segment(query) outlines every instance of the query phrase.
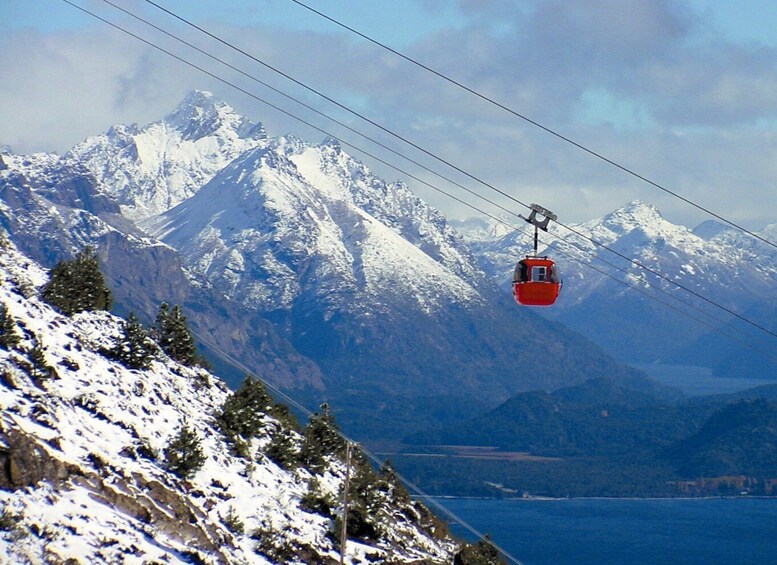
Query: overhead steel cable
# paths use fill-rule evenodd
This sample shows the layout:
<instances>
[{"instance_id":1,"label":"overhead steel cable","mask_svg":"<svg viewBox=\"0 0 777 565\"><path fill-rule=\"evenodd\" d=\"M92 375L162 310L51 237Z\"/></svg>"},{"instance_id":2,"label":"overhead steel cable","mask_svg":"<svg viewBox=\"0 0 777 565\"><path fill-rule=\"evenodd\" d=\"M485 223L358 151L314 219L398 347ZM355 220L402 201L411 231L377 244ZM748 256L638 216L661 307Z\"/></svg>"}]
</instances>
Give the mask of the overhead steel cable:
<instances>
[{"instance_id":1,"label":"overhead steel cable","mask_svg":"<svg viewBox=\"0 0 777 565\"><path fill-rule=\"evenodd\" d=\"M267 105L276 110L301 122L382 163L414 178L406 172L349 143L339 139L318 127L264 100L235 84L230 82L135 34L68 0L61 0L69 5L93 17L190 67ZM397 473L398 478L412 490L430 502L444 514L478 538L483 538L483 534L473 527L406 478ZM622 281L599 269L559 250L574 260L595 270L619 283L636 290L651 299L655 300L680 313L732 339L738 339L721 332L718 328L706 323L671 305L663 302L639 288ZM250 369L209 339L197 334L198 339L235 366L249 373L254 373ZM511 224L424 181L416 178L419 181L480 213L515 229ZM265 385L290 404L306 414L311 415L311 411L282 391L264 379L260 379ZM507 552L492 540L486 541L503 555L517 565L522 565L519 560ZM358 447L372 460L379 464L383 463L379 458L361 446ZM352 441L341 432L341 436L347 441ZM752 347L749 343L743 344Z\"/></svg>"},{"instance_id":2,"label":"overhead steel cable","mask_svg":"<svg viewBox=\"0 0 777 565\"><path fill-rule=\"evenodd\" d=\"M175 40L221 64L251 80L315 113L393 154L453 185L512 215L516 215L514 212L472 190L453 179L442 174L437 171L383 143L379 140L360 131L342 121L335 118L297 98L273 86L253 75L210 53L205 50L141 17L109 0L101 0L105 3Z\"/></svg>"},{"instance_id":3,"label":"overhead steel cable","mask_svg":"<svg viewBox=\"0 0 777 565\"><path fill-rule=\"evenodd\" d=\"M559 222L555 222L563 227L579 236L589 240L597 246L603 248L619 257L628 261L632 264L675 286L709 304L720 309L755 328L777 339L777 333L723 305L706 297L700 293L678 282L635 259L631 258L607 245L599 242L576 229Z\"/></svg>"},{"instance_id":4,"label":"overhead steel cable","mask_svg":"<svg viewBox=\"0 0 777 565\"><path fill-rule=\"evenodd\" d=\"M144 0L149 4L185 24L270 70L314 94L318 96L425 154L495 192L530 210L529 205L490 183L432 152L377 122L298 79L272 65L262 60L250 53L152 0ZM731 309L717 303L682 285L635 260L627 258L637 267L642 268L685 291L690 293L738 318L750 325L776 338L777 334L762 325L752 321ZM605 245L577 232L580 236L590 240L596 245L608 250L623 258L626 257ZM573 232L572 228L559 224ZM768 240L763 240L772 245Z\"/></svg>"},{"instance_id":5,"label":"overhead steel cable","mask_svg":"<svg viewBox=\"0 0 777 565\"><path fill-rule=\"evenodd\" d=\"M312 411L279 388L258 375L244 364L225 351L217 344L193 331L193 333L197 339L215 352L223 356L224 360L241 370L248 375L253 375L263 383L274 394L288 404L294 407L309 418L315 415ZM404 484L419 497L427 501L449 518L479 539L486 539L483 534L414 483L401 474L394 468L394 473L400 480ZM358 442L352 439L339 429L333 429L343 440L357 448L380 468L385 462ZM516 565L522 565L522 562L508 552L491 539L485 540L505 557Z\"/></svg>"},{"instance_id":6,"label":"overhead steel cable","mask_svg":"<svg viewBox=\"0 0 777 565\"><path fill-rule=\"evenodd\" d=\"M521 217L513 211L489 199L448 177L384 144L378 140L359 131L345 123L294 97L252 75L224 60L196 46L190 42L170 32L118 5L109 0L101 0L105 3L190 48L231 69L282 96L350 131L407 161L467 192L472 195L513 216ZM679 299L659 287L653 288L712 318L719 322L724 323L721 319L717 318L693 305ZM559 223L577 235L590 240L596 245L615 253L628 260L630 259L600 243L563 224ZM596 255L596 259L617 270L625 272L626 270ZM559 239L585 252L580 246L556 234ZM399 171L434 189L433 186L404 171ZM510 195L506 195L518 204L527 206ZM650 271L650 269L633 261L634 264ZM449 193L443 193L447 196L452 197ZM516 229L513 225L509 227Z\"/></svg>"},{"instance_id":7,"label":"overhead steel cable","mask_svg":"<svg viewBox=\"0 0 777 565\"><path fill-rule=\"evenodd\" d=\"M428 150L402 135L375 121L362 113L357 111L285 72L251 54L185 18L151 0L144 0L149 4L156 7L174 18L228 47L312 93L333 104L339 108L364 121L395 138L456 171L500 194L513 200L526 208L531 208L528 204L523 203L496 187L472 174L444 158Z\"/></svg>"},{"instance_id":8,"label":"overhead steel cable","mask_svg":"<svg viewBox=\"0 0 777 565\"><path fill-rule=\"evenodd\" d=\"M501 222L501 220L479 208L400 168L361 148L350 143L298 116L281 108L229 81L149 41L67 0L62 0L68 4L87 13L120 31L169 56L205 74L226 85L231 87L280 112L304 124L377 161L454 200L484 215ZM515 213L506 209L477 193L466 188L462 187L466 191L514 215ZM620 282L619 279L571 256L574 260ZM684 312L657 299L659 303L666 305L679 312ZM638 287L624 283L649 297ZM597 259L619 270L621 269L602 259ZM708 327L715 328L709 324L696 319L700 323ZM526 205L508 195L505 196L525 206ZM658 287L653 287L660 291L669 294ZM699 311L711 317L711 315L700 310ZM517 229L510 224L505 224L512 228ZM723 336L731 337L724 333L720 332ZM695 319L688 314L683 313L690 318ZM689 306L695 307L684 302L679 301ZM561 240L569 242L557 235ZM580 235L586 239L590 238ZM560 250L564 254L569 255ZM717 304L711 301L712 304Z\"/></svg>"},{"instance_id":9,"label":"overhead steel cable","mask_svg":"<svg viewBox=\"0 0 777 565\"><path fill-rule=\"evenodd\" d=\"M520 218L517 213L491 200L446 176L384 144L378 140L359 131L345 123L292 96L220 58L159 26L116 4L110 0L101 0L105 3L184 45L240 74L249 79L352 132L407 161L446 181L476 197L507 213ZM719 322L724 323L721 319L717 318L693 305L671 295L659 286L653 288L712 318ZM627 272L622 268L598 256L593 256L598 260L617 270ZM576 243L570 241L556 234L560 240L576 247L582 251L587 252ZM571 228L567 228L584 238L587 237ZM596 244L602 246L607 250L607 247L591 239ZM413 179L423 182L416 177L410 175ZM423 183L432 188L436 188L427 183ZM521 202L513 199L517 203L522 204ZM447 196L452 197L447 193L443 193ZM516 229L513 225L509 227Z\"/></svg>"},{"instance_id":10,"label":"overhead steel cable","mask_svg":"<svg viewBox=\"0 0 777 565\"><path fill-rule=\"evenodd\" d=\"M338 138L268 102L203 68L198 66L118 25L76 4L70 0L61 0L67 4L148 45L201 72L291 117L336 139ZM429 501L451 519L478 538L484 538L483 534L458 516L410 481L396 473L398 478L420 496ZM249 373L254 373L248 367L226 352L214 342L198 334L195 336L203 343L223 356L225 360ZM309 416L313 413L303 405L264 379L260 379L269 388L290 404ZM339 436L357 446L373 461L382 464L379 458L348 437L338 430ZM523 565L520 561L491 540L486 540L490 545L517 565ZM378 158L371 155L350 144L338 139L341 142L376 159ZM452 195L447 195L466 205L468 204ZM388 163L381 161L388 166L393 166Z\"/></svg>"},{"instance_id":11,"label":"overhead steel cable","mask_svg":"<svg viewBox=\"0 0 777 565\"><path fill-rule=\"evenodd\" d=\"M733 221L685 197L604 155L517 111L423 63L395 49L312 7L299 0L290 1L381 48L473 95L528 123L561 140L614 167L674 197L764 243L777 248L777 243L771 241Z\"/></svg>"}]
</instances>

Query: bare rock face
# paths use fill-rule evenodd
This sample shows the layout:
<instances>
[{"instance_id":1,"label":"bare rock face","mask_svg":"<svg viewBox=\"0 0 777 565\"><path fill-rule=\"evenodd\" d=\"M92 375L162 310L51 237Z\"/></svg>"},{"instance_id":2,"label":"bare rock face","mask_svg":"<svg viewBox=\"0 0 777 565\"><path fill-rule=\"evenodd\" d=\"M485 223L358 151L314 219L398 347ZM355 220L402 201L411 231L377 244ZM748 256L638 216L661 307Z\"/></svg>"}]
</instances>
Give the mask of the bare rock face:
<instances>
[{"instance_id":1,"label":"bare rock face","mask_svg":"<svg viewBox=\"0 0 777 565\"><path fill-rule=\"evenodd\" d=\"M55 448L35 442L31 437L17 429L0 430L0 440L5 446L0 446L0 489L11 490L34 486L42 481L46 481L52 484L63 484L74 470L60 459L52 456L50 450Z\"/></svg>"}]
</instances>

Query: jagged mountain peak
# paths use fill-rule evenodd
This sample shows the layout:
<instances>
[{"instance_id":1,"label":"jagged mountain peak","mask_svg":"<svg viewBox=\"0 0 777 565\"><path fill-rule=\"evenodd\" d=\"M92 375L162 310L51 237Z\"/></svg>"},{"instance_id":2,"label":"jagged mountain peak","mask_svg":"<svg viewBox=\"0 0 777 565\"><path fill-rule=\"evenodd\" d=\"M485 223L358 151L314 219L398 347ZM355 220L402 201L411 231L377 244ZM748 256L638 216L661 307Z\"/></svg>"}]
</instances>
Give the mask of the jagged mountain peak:
<instances>
[{"instance_id":1,"label":"jagged mountain peak","mask_svg":"<svg viewBox=\"0 0 777 565\"><path fill-rule=\"evenodd\" d=\"M391 299L413 301L424 311L446 300L463 301L478 300L476 289L432 255L446 254L449 264L455 264L454 253L428 225L423 235L416 226L415 238L428 244L425 250L404 238L402 232L413 232L413 226L392 226L391 206L401 208L406 187L388 184L374 177L368 169L345 154L337 152L335 160L328 146L300 145L288 156L283 146L256 148L241 155L215 176L207 185L180 206L142 224L145 228L179 251L191 270L209 278L228 295L251 306L269 310L288 308L305 293L321 297L332 311L377 308L388 312ZM414 221L424 224L425 218L415 216Z\"/></svg>"},{"instance_id":2,"label":"jagged mountain peak","mask_svg":"<svg viewBox=\"0 0 777 565\"><path fill-rule=\"evenodd\" d=\"M179 132L185 140L195 140L214 135L220 130L225 129L233 131L241 138L266 139L266 133L262 125L254 122L239 114L229 105L215 97L211 92L196 90L188 94L182 101L175 110L166 116L162 121Z\"/></svg>"},{"instance_id":3,"label":"jagged mountain peak","mask_svg":"<svg viewBox=\"0 0 777 565\"><path fill-rule=\"evenodd\" d=\"M104 134L88 138L65 155L63 159L77 160L89 168L100 183L119 202L123 214L133 220L143 219L168 210L192 195L220 170L243 152L268 143L266 133L262 126L237 113L232 107L205 91L194 91L187 96L171 114L161 120L141 127L134 125L115 125Z\"/></svg>"},{"instance_id":4,"label":"jagged mountain peak","mask_svg":"<svg viewBox=\"0 0 777 565\"><path fill-rule=\"evenodd\" d=\"M604 216L599 222L603 225L618 232L623 233L636 229L648 229L653 226L659 226L665 222L658 208L651 204L641 200L635 200Z\"/></svg>"}]
</instances>

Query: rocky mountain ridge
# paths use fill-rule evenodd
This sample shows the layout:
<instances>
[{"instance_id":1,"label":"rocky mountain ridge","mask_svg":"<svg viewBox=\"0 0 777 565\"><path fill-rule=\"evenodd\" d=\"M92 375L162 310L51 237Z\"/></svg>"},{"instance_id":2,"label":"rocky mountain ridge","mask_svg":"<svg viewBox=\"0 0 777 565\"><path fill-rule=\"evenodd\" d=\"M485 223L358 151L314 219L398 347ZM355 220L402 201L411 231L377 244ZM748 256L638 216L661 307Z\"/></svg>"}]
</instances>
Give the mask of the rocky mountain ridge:
<instances>
[{"instance_id":1,"label":"rocky mountain ridge","mask_svg":"<svg viewBox=\"0 0 777 565\"><path fill-rule=\"evenodd\" d=\"M555 307L542 313L589 336L621 360L645 363L663 361L714 367L715 360L703 354L704 343L711 339L727 345L717 351L736 355L737 359L729 368L745 361L748 354L740 345L713 334L718 327L768 350L768 338L692 292L768 327L773 326L768 314L774 310L774 290L777 286L777 252L773 247L716 221L705 222L693 230L667 221L652 204L636 200L599 219L570 226L584 238L558 226L542 236L541 254L551 255L560 266L565 285L562 296ZM504 287L508 286L515 257L532 249L528 230L510 233L501 237L489 237L481 230L465 234L485 271ZM760 232L764 238L774 240L774 226L768 226ZM750 375L752 368L748 365L743 374ZM777 366L768 373L777 377ZM605 246L618 252L621 256L609 252ZM654 301L639 291L659 299ZM679 314L676 308L689 315Z\"/></svg>"},{"instance_id":2,"label":"rocky mountain ridge","mask_svg":"<svg viewBox=\"0 0 777 565\"><path fill-rule=\"evenodd\" d=\"M205 93L194 93L165 119L145 127L119 126L89 139L63 156L9 157L0 176L0 221L20 248L48 266L89 244L96 247L120 307L150 318L159 301L180 304L217 361L226 353L313 405L327 398L337 409L345 427L375 436L390 432L401 438L416 419L459 417L460 411L497 403L522 390L555 388L597 376L634 377L636 373L611 361L586 339L517 306L482 273L469 249L442 215L415 196L405 184L383 180L329 139L317 145L288 137L268 138L262 129ZM75 185L81 195L59 205L54 201Z\"/></svg>"}]
</instances>

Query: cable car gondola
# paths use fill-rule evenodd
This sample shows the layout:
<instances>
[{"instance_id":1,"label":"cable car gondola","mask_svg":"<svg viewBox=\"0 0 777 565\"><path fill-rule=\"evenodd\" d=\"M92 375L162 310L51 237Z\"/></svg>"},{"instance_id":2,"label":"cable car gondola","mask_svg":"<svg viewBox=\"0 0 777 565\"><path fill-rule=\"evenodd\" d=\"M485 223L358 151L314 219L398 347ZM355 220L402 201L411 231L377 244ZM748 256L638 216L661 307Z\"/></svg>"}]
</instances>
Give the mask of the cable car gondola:
<instances>
[{"instance_id":1,"label":"cable car gondola","mask_svg":"<svg viewBox=\"0 0 777 565\"><path fill-rule=\"evenodd\" d=\"M538 228L547 231L548 222L556 219L556 215L544 208L536 204L532 204L529 218L522 218L534 225L534 255L528 255L517 263L513 277L513 296L518 304L529 306L550 306L556 301L562 285L557 268L554 262L546 256L537 256L538 240ZM537 213L545 217L541 220L537 218Z\"/></svg>"}]
</instances>

